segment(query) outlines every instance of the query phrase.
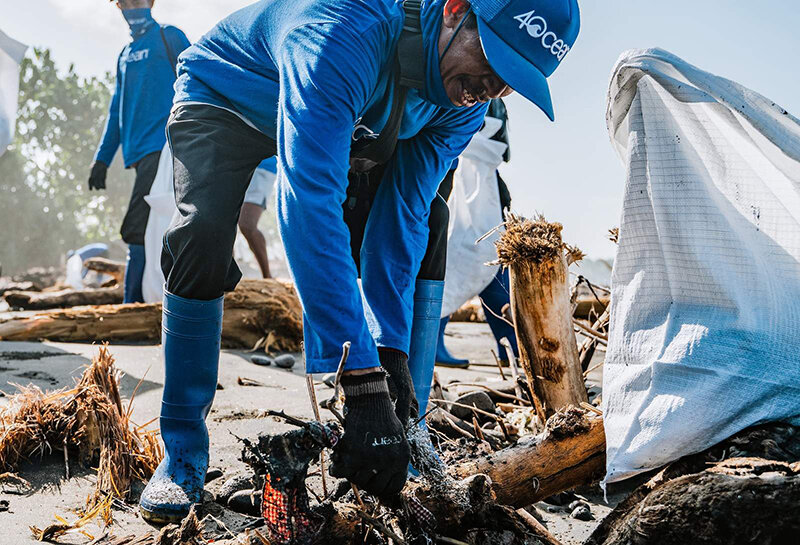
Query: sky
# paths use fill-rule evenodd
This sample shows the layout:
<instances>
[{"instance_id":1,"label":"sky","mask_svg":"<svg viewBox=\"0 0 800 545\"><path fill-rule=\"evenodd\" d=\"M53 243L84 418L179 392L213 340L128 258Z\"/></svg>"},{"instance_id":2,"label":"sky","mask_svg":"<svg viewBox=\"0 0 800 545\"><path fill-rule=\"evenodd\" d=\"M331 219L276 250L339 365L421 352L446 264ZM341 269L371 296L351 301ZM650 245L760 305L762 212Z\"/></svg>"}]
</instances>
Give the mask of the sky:
<instances>
[{"instance_id":1,"label":"sky","mask_svg":"<svg viewBox=\"0 0 800 545\"><path fill-rule=\"evenodd\" d=\"M537 212L564 225L564 238L594 258L613 258L615 247L606 237L608 229L618 225L625 179L624 168L611 146L605 124L606 94L612 69L621 52L635 48L662 47L704 70L732 79L770 98L795 115L800 115L800 4L797 0L584 0L580 2L582 27L577 43L550 80L556 118L553 124L534 106L515 94L508 98L512 161L500 169L510 188L515 210L527 216ZM26 44L51 48L56 62L65 67L72 62L80 74L96 75L113 69L119 51L129 39L128 29L117 9L106 0L0 0L0 29ZM158 0L153 11L155 19L181 27L192 41L197 39L225 15L252 2L248 0Z\"/></svg>"}]
</instances>

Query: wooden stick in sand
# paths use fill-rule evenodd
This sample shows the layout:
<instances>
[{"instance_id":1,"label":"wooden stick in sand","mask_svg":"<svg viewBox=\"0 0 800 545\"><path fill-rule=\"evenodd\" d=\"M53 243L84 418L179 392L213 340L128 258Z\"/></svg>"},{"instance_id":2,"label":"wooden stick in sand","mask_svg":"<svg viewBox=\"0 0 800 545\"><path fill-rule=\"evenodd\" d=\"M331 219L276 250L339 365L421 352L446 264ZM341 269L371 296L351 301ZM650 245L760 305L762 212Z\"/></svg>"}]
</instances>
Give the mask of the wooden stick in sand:
<instances>
[{"instance_id":1,"label":"wooden stick in sand","mask_svg":"<svg viewBox=\"0 0 800 545\"><path fill-rule=\"evenodd\" d=\"M573 328L568 281L568 258L575 260L581 257L580 251L569 247L561 240L561 224L547 222L542 215L531 221L508 213L505 231L497 243L499 262L510 269L511 306L522 364L532 391L542 404L546 417L550 416L560 409L588 401L581 370L575 333Z\"/></svg>"}]
</instances>

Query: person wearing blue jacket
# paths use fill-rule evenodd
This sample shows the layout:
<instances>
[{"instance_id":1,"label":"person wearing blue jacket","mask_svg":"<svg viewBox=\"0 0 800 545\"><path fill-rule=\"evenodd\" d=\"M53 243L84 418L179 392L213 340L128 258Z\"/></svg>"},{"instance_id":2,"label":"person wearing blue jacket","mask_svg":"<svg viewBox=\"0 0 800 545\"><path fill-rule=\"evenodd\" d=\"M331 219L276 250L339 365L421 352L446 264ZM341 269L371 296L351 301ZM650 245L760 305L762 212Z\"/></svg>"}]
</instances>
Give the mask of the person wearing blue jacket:
<instances>
[{"instance_id":1,"label":"person wearing blue jacket","mask_svg":"<svg viewBox=\"0 0 800 545\"><path fill-rule=\"evenodd\" d=\"M174 158L174 180L179 216L165 235L162 262L166 280L163 326L165 377L160 423L166 454L141 496L141 512L150 521L180 519L202 495L210 439L204 422L215 394L224 292L233 289L242 275L231 258L239 211L252 173L263 159L277 154L280 174L277 195L279 227L303 310L307 373L336 371L346 342L351 344L341 382L346 397L344 433L333 450L331 472L378 496L399 493L407 479L410 450L405 431L426 402L432 376L441 305L448 212L436 190L481 123L489 100L517 90L554 118L547 80L577 39L579 16L576 0L371 0L263 0L231 14L180 56L175 101L166 132Z\"/></svg>"},{"instance_id":2,"label":"person wearing blue jacket","mask_svg":"<svg viewBox=\"0 0 800 545\"><path fill-rule=\"evenodd\" d=\"M96 152L88 183L89 189L105 189L107 170L121 144L125 168L134 168L136 173L133 189L120 232L122 239L129 245L124 284L124 303L144 302L141 286L145 265L144 236L150 209L143 197L148 195L157 171L161 151L166 141L165 130L174 94L173 85L175 81L177 57L190 43L181 29L168 25L160 25L152 18L151 9L155 0L117 0L117 5L130 28L132 40L122 51L117 60L115 89L101 142Z\"/></svg>"}]
</instances>

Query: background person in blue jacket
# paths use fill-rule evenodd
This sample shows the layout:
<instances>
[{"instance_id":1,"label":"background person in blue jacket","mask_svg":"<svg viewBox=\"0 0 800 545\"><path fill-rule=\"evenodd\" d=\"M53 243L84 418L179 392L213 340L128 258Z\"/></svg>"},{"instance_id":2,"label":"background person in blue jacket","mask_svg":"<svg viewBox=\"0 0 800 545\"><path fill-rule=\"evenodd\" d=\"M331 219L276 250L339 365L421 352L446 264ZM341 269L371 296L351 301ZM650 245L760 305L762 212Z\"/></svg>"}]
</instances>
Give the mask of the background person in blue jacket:
<instances>
[{"instance_id":1,"label":"background person in blue jacket","mask_svg":"<svg viewBox=\"0 0 800 545\"><path fill-rule=\"evenodd\" d=\"M121 52L117 60L116 83L102 140L95 156L88 182L89 189L105 189L107 170L121 143L125 168L135 168L136 176L128 207L119 233L129 249L124 284L124 303L143 302L141 283L145 265L144 235L150 209L144 199L149 192L157 171L160 154L165 142L165 129L174 93L175 72L177 57L189 44L185 34L174 26L158 24L150 15L154 0L117 0L117 4L130 28L132 40Z\"/></svg>"},{"instance_id":2,"label":"background person in blue jacket","mask_svg":"<svg viewBox=\"0 0 800 545\"><path fill-rule=\"evenodd\" d=\"M336 371L345 340L353 343L342 382L346 397L344 434L335 448L331 473L378 495L398 493L405 484L410 453L405 433L415 402L424 407L428 397L413 384L430 386L440 313L448 209L436 191L452 164L481 125L488 100L518 90L553 118L547 80L576 39L580 20L575 0L456 0L370 0L263 0L230 15L180 56L175 102L167 130L174 159L174 179L179 215L165 236L162 260L166 281L163 327L165 378L160 423L166 454L140 498L143 515L151 521L176 520L201 498L210 445L205 420L215 393L224 291L233 289L242 275L231 258L240 208L253 170L266 158L277 154L281 173L278 189L278 217L284 246L303 307L307 373Z\"/></svg>"}]
</instances>

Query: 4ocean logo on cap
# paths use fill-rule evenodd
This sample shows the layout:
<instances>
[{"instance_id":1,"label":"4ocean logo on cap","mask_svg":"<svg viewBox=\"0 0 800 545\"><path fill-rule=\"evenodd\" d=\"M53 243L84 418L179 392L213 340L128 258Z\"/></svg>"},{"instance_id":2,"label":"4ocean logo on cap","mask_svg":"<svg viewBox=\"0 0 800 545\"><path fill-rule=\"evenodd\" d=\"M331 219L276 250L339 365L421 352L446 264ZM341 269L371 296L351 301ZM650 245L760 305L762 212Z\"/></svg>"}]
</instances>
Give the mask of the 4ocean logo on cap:
<instances>
[{"instance_id":1,"label":"4ocean logo on cap","mask_svg":"<svg viewBox=\"0 0 800 545\"><path fill-rule=\"evenodd\" d=\"M536 10L531 11L515 16L514 19L520 22L520 29L525 28L530 36L540 40L543 47L548 50L561 61L570 49L570 47L552 31L548 31L548 24L545 18L534 14Z\"/></svg>"}]
</instances>

